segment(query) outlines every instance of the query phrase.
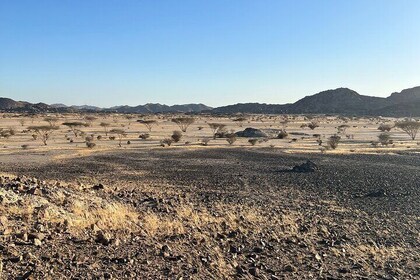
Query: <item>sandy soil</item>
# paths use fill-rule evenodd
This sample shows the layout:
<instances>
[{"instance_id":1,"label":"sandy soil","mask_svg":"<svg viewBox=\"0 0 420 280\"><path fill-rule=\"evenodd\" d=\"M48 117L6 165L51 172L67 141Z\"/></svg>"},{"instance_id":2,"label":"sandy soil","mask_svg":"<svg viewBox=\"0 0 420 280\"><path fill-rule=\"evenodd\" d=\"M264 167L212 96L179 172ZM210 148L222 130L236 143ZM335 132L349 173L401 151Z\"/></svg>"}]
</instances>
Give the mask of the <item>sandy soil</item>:
<instances>
[{"instance_id":1,"label":"sandy soil","mask_svg":"<svg viewBox=\"0 0 420 280\"><path fill-rule=\"evenodd\" d=\"M396 147L372 147L370 142L376 140L378 124L384 121L364 119L347 121L349 126L338 148L321 153L313 136L291 136L291 132L311 134L317 133L326 138L337 132L336 128L345 122L336 118L320 120L320 127L312 130L300 126L308 121L299 116L287 123L288 139L273 139L251 146L246 139L239 139L231 146L223 138L210 141L208 147L200 144L202 138L212 136L206 122L220 122L237 131L249 126L265 130L282 128L279 117L255 116L241 127L230 119L203 117L189 127L181 142L162 148L159 142L177 128L169 116L154 116L160 122L150 133L150 139L140 140L137 135L148 132L144 126L121 116L95 120L92 126L80 128L87 134L104 135L99 123L105 120L128 131L121 148L116 140L94 140L97 145L92 149L87 148L82 136L74 137L62 125L45 146L38 140L31 140L31 133L20 132L30 125L41 124L44 116L28 117L21 128L18 116L6 117L1 122L3 128L14 127L18 133L7 139L2 138L0 177L0 248L2 277L7 279L181 279L416 279L419 274L420 157L417 144L400 131L391 131ZM313 172L293 172L293 167L310 160L317 166ZM66 121L80 120L81 116L69 116ZM291 142L292 137L298 137L297 142Z\"/></svg>"}]
</instances>

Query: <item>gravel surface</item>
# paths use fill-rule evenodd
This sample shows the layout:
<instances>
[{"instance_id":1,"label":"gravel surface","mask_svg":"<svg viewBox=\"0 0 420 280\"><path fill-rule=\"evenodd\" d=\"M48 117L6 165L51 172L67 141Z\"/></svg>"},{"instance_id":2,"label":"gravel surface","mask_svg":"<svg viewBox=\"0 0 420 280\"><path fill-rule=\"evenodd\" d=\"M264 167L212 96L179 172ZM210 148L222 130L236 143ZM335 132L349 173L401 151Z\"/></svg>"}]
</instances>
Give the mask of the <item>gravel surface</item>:
<instances>
[{"instance_id":1,"label":"gravel surface","mask_svg":"<svg viewBox=\"0 0 420 280\"><path fill-rule=\"evenodd\" d=\"M396 155L370 155L286 154L270 148L254 149L208 149L190 150L179 148L164 148L148 150L127 150L54 161L48 156L21 157L19 161L4 157L0 172L33 177L47 181L41 189L58 191L51 180L69 183L68 192L75 193L74 186L80 186L80 199L91 197L130 206L142 217L148 214L157 215L161 221L154 235L150 230L150 220L140 222L137 229L110 230L102 226L101 230L111 236L109 242L98 240L98 231L89 227L75 234L35 218L23 225L9 216L12 233L2 235L3 272L8 279L29 273L35 279L111 279L181 279L231 279L240 278L279 279L418 279L420 271L419 223L420 209L420 155L411 153ZM43 223L47 229L44 233L49 237L40 246L23 242L13 234L25 228L29 230L36 228L37 223ZM7 180L0 186L4 190L25 197L32 195L27 188L16 192ZM308 161L316 165L314 172L294 172L293 167ZM183 231L176 231L171 223L162 223L169 219L182 225ZM191 209L190 215L180 216L180 209ZM12 259L30 253L33 258Z\"/></svg>"}]
</instances>

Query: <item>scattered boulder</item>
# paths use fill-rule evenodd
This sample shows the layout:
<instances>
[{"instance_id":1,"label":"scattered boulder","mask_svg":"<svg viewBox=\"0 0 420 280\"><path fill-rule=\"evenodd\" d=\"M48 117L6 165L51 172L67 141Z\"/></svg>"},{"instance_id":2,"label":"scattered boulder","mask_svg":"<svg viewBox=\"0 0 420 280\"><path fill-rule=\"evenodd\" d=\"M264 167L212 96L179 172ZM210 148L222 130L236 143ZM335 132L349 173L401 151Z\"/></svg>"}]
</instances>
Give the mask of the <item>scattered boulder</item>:
<instances>
[{"instance_id":1,"label":"scattered boulder","mask_svg":"<svg viewBox=\"0 0 420 280\"><path fill-rule=\"evenodd\" d=\"M267 134L263 132L259 129L251 128L246 128L245 130L234 133L239 137L245 137L249 138L260 137L267 137Z\"/></svg>"},{"instance_id":2,"label":"scattered boulder","mask_svg":"<svg viewBox=\"0 0 420 280\"><path fill-rule=\"evenodd\" d=\"M294 166L292 170L293 172L306 173L311 172L315 172L318 168L318 166L313 162L309 160L308 159L305 163L298 165Z\"/></svg>"},{"instance_id":3,"label":"scattered boulder","mask_svg":"<svg viewBox=\"0 0 420 280\"><path fill-rule=\"evenodd\" d=\"M381 189L377 190L370 192L364 196L368 197L383 197L387 196L387 195L384 189Z\"/></svg>"}]
</instances>

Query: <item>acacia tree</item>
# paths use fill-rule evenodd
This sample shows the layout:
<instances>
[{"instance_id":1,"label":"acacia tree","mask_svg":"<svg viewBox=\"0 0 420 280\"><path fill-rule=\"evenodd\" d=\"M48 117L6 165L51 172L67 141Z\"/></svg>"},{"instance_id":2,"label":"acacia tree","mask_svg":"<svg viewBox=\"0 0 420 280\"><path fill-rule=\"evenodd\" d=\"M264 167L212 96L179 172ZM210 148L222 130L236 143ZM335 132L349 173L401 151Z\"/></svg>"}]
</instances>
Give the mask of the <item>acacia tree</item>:
<instances>
[{"instance_id":1,"label":"acacia tree","mask_svg":"<svg viewBox=\"0 0 420 280\"><path fill-rule=\"evenodd\" d=\"M51 127L55 127L59 119L57 118L59 117L51 116L47 116L49 117L45 117L44 120L44 121L48 122Z\"/></svg>"},{"instance_id":2,"label":"acacia tree","mask_svg":"<svg viewBox=\"0 0 420 280\"><path fill-rule=\"evenodd\" d=\"M92 126L92 123L96 120L98 119L94 116L87 116L84 118L88 126Z\"/></svg>"},{"instance_id":3,"label":"acacia tree","mask_svg":"<svg viewBox=\"0 0 420 280\"><path fill-rule=\"evenodd\" d=\"M51 135L53 132L54 131L59 129L59 127L57 126L46 125L44 126L32 126L28 127L28 129L35 132L39 137L44 145L47 145L47 141L49 140ZM37 138L39 138L38 137L34 137L34 139Z\"/></svg>"},{"instance_id":4,"label":"acacia tree","mask_svg":"<svg viewBox=\"0 0 420 280\"><path fill-rule=\"evenodd\" d=\"M238 123L240 127L242 127L244 122L248 120L247 119L246 117L239 117L233 120L233 121Z\"/></svg>"},{"instance_id":5,"label":"acacia tree","mask_svg":"<svg viewBox=\"0 0 420 280\"><path fill-rule=\"evenodd\" d=\"M122 146L122 142L123 138L127 135L125 131L122 129L113 129L109 132L117 135L119 141L119 145L120 147Z\"/></svg>"},{"instance_id":6,"label":"acacia tree","mask_svg":"<svg viewBox=\"0 0 420 280\"><path fill-rule=\"evenodd\" d=\"M108 136L108 128L110 125L110 123L106 122L102 122L101 121L100 126L104 128L105 135Z\"/></svg>"},{"instance_id":7,"label":"acacia tree","mask_svg":"<svg viewBox=\"0 0 420 280\"><path fill-rule=\"evenodd\" d=\"M345 133L347 129L348 128L351 126L344 124L339 126L338 125L338 129L337 127L339 133Z\"/></svg>"},{"instance_id":8,"label":"acacia tree","mask_svg":"<svg viewBox=\"0 0 420 280\"><path fill-rule=\"evenodd\" d=\"M150 131L148 132L152 131L153 126L158 123L157 122L156 120L139 120L136 122L138 122L146 126L146 128Z\"/></svg>"},{"instance_id":9,"label":"acacia tree","mask_svg":"<svg viewBox=\"0 0 420 280\"><path fill-rule=\"evenodd\" d=\"M318 122L314 121L310 122L307 126L308 127L312 130L313 130L318 127L319 127L319 126Z\"/></svg>"},{"instance_id":10,"label":"acacia tree","mask_svg":"<svg viewBox=\"0 0 420 280\"><path fill-rule=\"evenodd\" d=\"M70 129L74 134L77 138L79 130L80 127L84 127L89 126L85 123L81 122L65 122L62 124L70 128Z\"/></svg>"},{"instance_id":11,"label":"acacia tree","mask_svg":"<svg viewBox=\"0 0 420 280\"><path fill-rule=\"evenodd\" d=\"M195 119L191 117L180 117L176 118L173 118L172 121L173 122L177 124L183 132L186 132L188 127L193 123L195 122Z\"/></svg>"},{"instance_id":12,"label":"acacia tree","mask_svg":"<svg viewBox=\"0 0 420 280\"><path fill-rule=\"evenodd\" d=\"M414 121L404 121L396 123L396 127L402 130L410 136L412 140L415 140L416 137L418 132L420 129L420 122Z\"/></svg>"},{"instance_id":13,"label":"acacia tree","mask_svg":"<svg viewBox=\"0 0 420 280\"><path fill-rule=\"evenodd\" d=\"M208 123L209 127L212 129L213 135L213 139L216 139L216 135L219 131L223 130L226 126L225 124L217 123Z\"/></svg>"}]
</instances>

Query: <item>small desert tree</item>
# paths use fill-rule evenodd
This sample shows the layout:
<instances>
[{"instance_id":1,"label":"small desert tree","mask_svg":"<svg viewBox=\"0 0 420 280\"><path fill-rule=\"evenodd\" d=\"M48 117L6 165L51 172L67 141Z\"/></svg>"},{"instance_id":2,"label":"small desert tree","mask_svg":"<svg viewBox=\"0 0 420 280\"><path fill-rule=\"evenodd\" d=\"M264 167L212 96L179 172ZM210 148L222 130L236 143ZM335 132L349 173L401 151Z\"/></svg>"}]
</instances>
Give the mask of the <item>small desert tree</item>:
<instances>
[{"instance_id":1,"label":"small desert tree","mask_svg":"<svg viewBox=\"0 0 420 280\"><path fill-rule=\"evenodd\" d=\"M418 132L420 129L420 122L415 121L411 120L412 121L404 121L396 123L396 127L402 130L410 136L412 140L415 140L416 137Z\"/></svg>"},{"instance_id":2,"label":"small desert tree","mask_svg":"<svg viewBox=\"0 0 420 280\"><path fill-rule=\"evenodd\" d=\"M385 132L378 135L378 138L379 142L383 145L387 145L386 146L391 143L392 139L391 141L391 135L389 133Z\"/></svg>"},{"instance_id":3,"label":"small desert tree","mask_svg":"<svg viewBox=\"0 0 420 280\"><path fill-rule=\"evenodd\" d=\"M328 144L332 149L336 149L337 148L339 143L341 139L342 138L338 135L332 135L328 140Z\"/></svg>"},{"instance_id":4,"label":"small desert tree","mask_svg":"<svg viewBox=\"0 0 420 280\"><path fill-rule=\"evenodd\" d=\"M44 121L49 123L50 126L55 127L59 119L58 118L58 117L53 116L49 116L47 117L46 117L43 119Z\"/></svg>"},{"instance_id":5,"label":"small desert tree","mask_svg":"<svg viewBox=\"0 0 420 280\"><path fill-rule=\"evenodd\" d=\"M150 131L148 132L152 131L153 126L157 124L157 121L155 120L139 120L136 122L138 122L146 126L146 128Z\"/></svg>"},{"instance_id":6,"label":"small desert tree","mask_svg":"<svg viewBox=\"0 0 420 280\"><path fill-rule=\"evenodd\" d=\"M72 131L76 138L78 136L78 132L80 132L80 130L79 128L88 126L87 125L87 124L83 122L64 122L62 125L66 126Z\"/></svg>"},{"instance_id":7,"label":"small desert tree","mask_svg":"<svg viewBox=\"0 0 420 280\"><path fill-rule=\"evenodd\" d=\"M108 129L110 125L110 123L106 122L102 122L101 121L100 126L104 128L105 135L108 136Z\"/></svg>"},{"instance_id":8,"label":"small desert tree","mask_svg":"<svg viewBox=\"0 0 420 280\"><path fill-rule=\"evenodd\" d=\"M182 132L186 132L188 127L193 123L195 122L195 119L191 117L180 117L176 118L173 118L172 121L178 125L182 131Z\"/></svg>"},{"instance_id":9,"label":"small desert tree","mask_svg":"<svg viewBox=\"0 0 420 280\"><path fill-rule=\"evenodd\" d=\"M236 142L237 138L237 135L234 133L230 133L225 135L226 139L226 140L229 144L230 145L231 145Z\"/></svg>"},{"instance_id":10,"label":"small desert tree","mask_svg":"<svg viewBox=\"0 0 420 280\"><path fill-rule=\"evenodd\" d=\"M247 121L247 118L243 117L239 117L233 120L233 121L238 123L240 127L242 127L244 122Z\"/></svg>"},{"instance_id":11,"label":"small desert tree","mask_svg":"<svg viewBox=\"0 0 420 280\"><path fill-rule=\"evenodd\" d=\"M92 123L96 120L98 119L94 116L85 116L85 118L84 118L88 126L92 126Z\"/></svg>"},{"instance_id":12,"label":"small desert tree","mask_svg":"<svg viewBox=\"0 0 420 280\"><path fill-rule=\"evenodd\" d=\"M123 138L127 136L126 132L122 129L112 129L109 133L116 134L118 138L120 148L122 146L122 142Z\"/></svg>"},{"instance_id":13,"label":"small desert tree","mask_svg":"<svg viewBox=\"0 0 420 280\"><path fill-rule=\"evenodd\" d=\"M391 130L393 127L393 125L389 124L381 124L380 126L379 124L378 130L382 131L383 132L387 132L391 131Z\"/></svg>"},{"instance_id":14,"label":"small desert tree","mask_svg":"<svg viewBox=\"0 0 420 280\"><path fill-rule=\"evenodd\" d=\"M343 133L343 135L350 126L345 124L338 126L338 128L337 128L339 133Z\"/></svg>"},{"instance_id":15,"label":"small desert tree","mask_svg":"<svg viewBox=\"0 0 420 280\"><path fill-rule=\"evenodd\" d=\"M314 121L310 122L307 126L312 130L313 130L318 127L319 127L319 126L318 122Z\"/></svg>"},{"instance_id":16,"label":"small desert tree","mask_svg":"<svg viewBox=\"0 0 420 280\"><path fill-rule=\"evenodd\" d=\"M182 132L180 131L174 131L172 135L171 136L171 140L172 138L173 142L177 143L181 140L182 136Z\"/></svg>"},{"instance_id":17,"label":"small desert tree","mask_svg":"<svg viewBox=\"0 0 420 280\"><path fill-rule=\"evenodd\" d=\"M47 126L32 126L28 127L28 129L35 132L38 137L32 137L35 139L40 138L44 145L47 145L47 141L49 140L51 135L53 132L54 131L59 129L59 127L57 126L45 125Z\"/></svg>"},{"instance_id":18,"label":"small desert tree","mask_svg":"<svg viewBox=\"0 0 420 280\"><path fill-rule=\"evenodd\" d=\"M212 130L213 135L213 139L216 139L216 135L219 131L223 130L226 126L225 124L217 123L208 123L209 126Z\"/></svg>"}]
</instances>

